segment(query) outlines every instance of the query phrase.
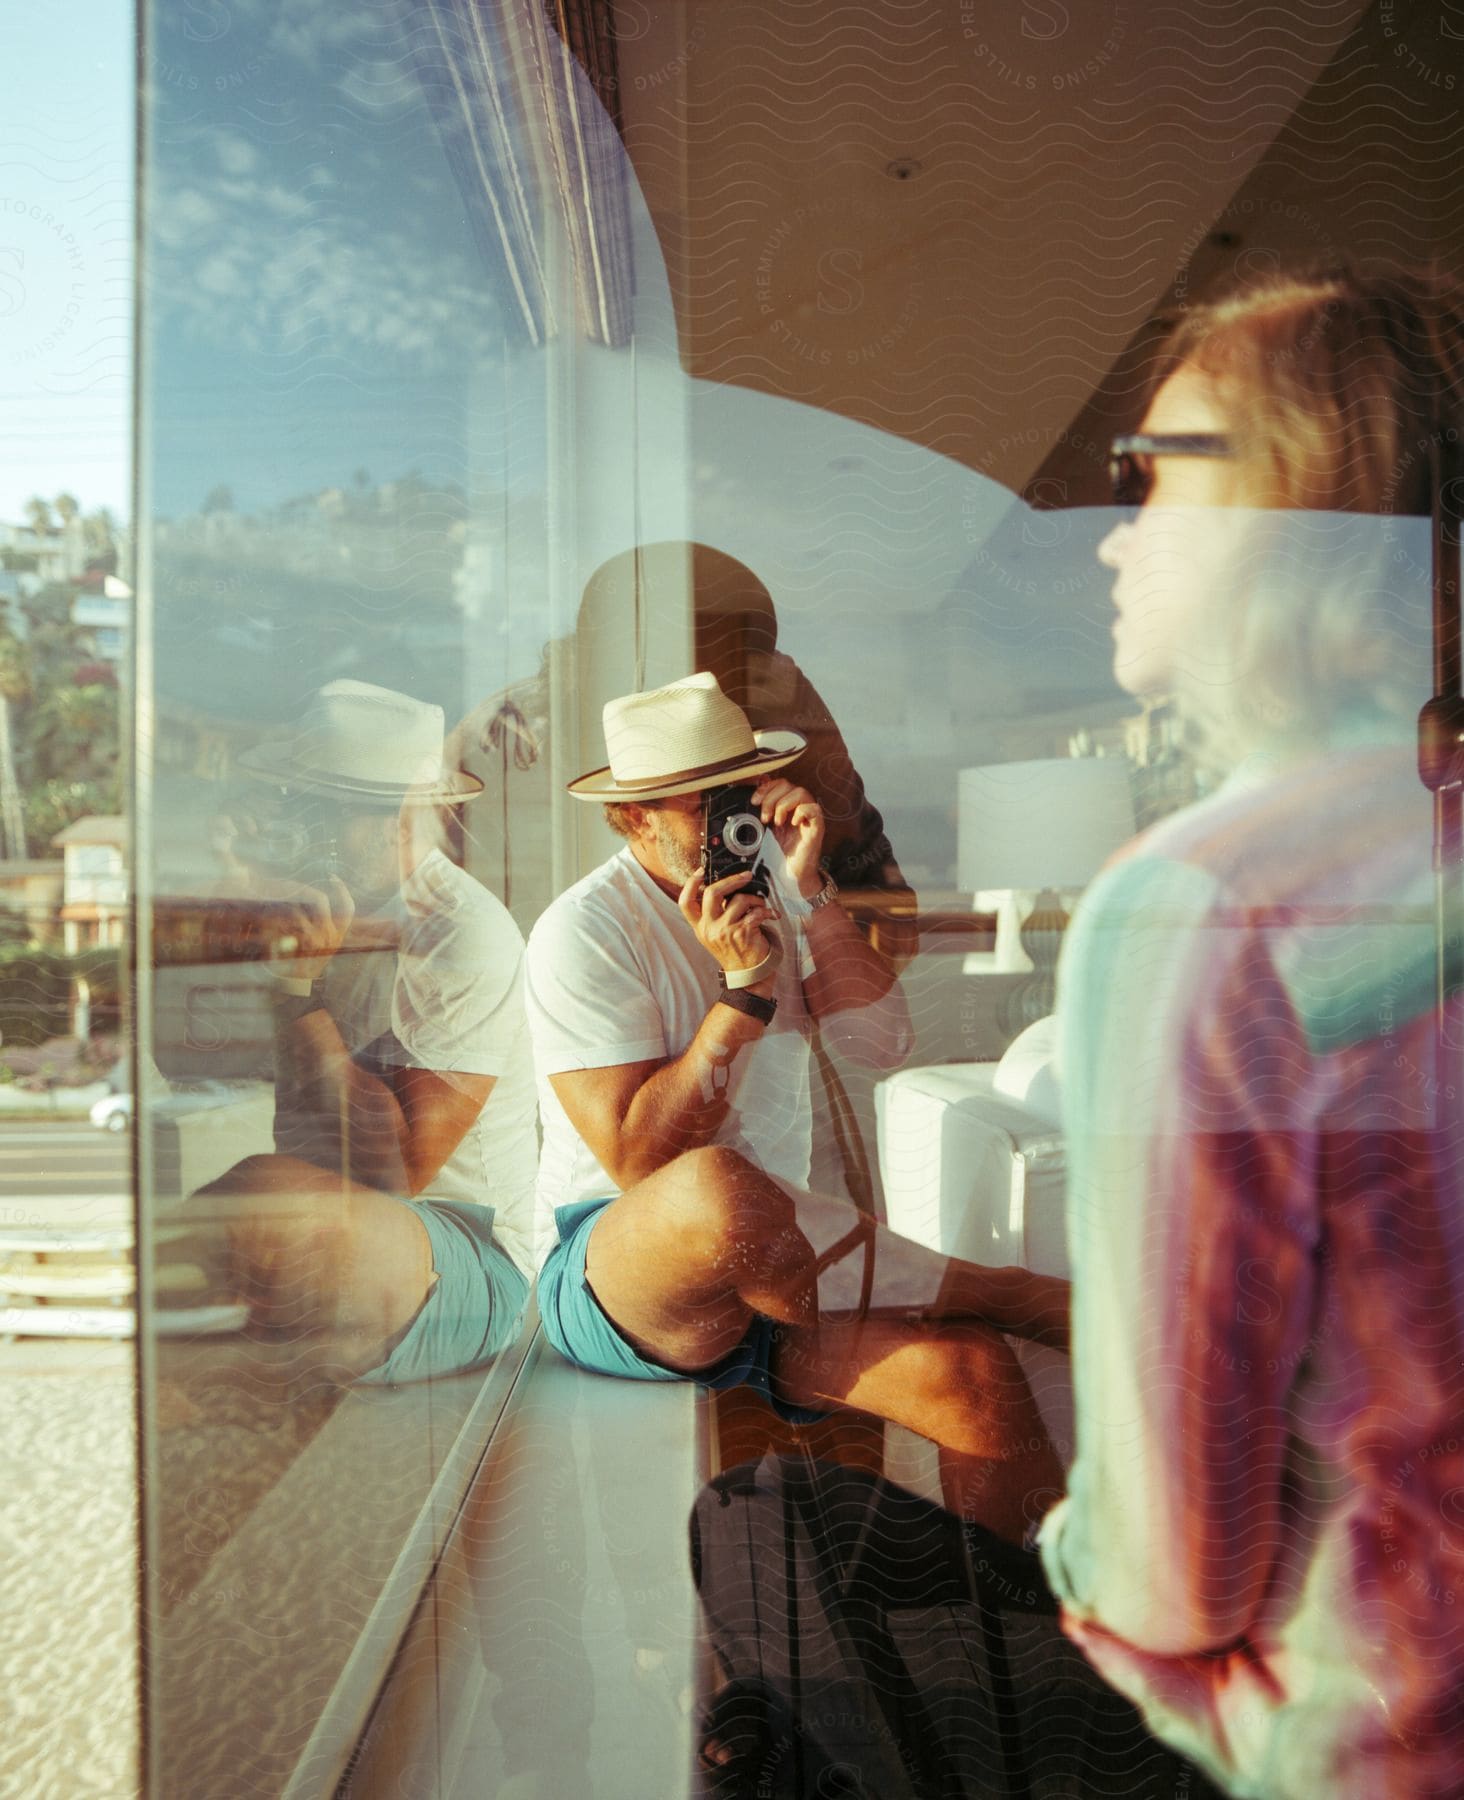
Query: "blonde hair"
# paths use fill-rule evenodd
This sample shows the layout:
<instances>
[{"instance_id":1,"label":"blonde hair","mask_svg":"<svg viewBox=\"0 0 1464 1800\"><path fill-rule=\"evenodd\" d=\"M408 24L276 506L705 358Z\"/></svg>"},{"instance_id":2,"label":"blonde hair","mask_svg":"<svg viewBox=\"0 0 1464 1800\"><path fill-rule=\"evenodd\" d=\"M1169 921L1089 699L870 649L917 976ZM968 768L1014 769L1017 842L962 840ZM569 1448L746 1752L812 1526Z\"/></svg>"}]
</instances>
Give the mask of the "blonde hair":
<instances>
[{"instance_id":1,"label":"blonde hair","mask_svg":"<svg viewBox=\"0 0 1464 1800\"><path fill-rule=\"evenodd\" d=\"M1276 279L1187 314L1163 346L1155 385L1184 365L1205 377L1234 446L1235 499L1258 509L1233 590L1206 620L1193 668L1179 678L1179 700L1207 761L1228 763L1256 748L1305 749L1359 713L1411 723L1428 688L1429 596L1427 535L1401 521L1430 513L1440 433L1464 431L1464 288L1434 275L1365 276L1344 272Z\"/></svg>"}]
</instances>

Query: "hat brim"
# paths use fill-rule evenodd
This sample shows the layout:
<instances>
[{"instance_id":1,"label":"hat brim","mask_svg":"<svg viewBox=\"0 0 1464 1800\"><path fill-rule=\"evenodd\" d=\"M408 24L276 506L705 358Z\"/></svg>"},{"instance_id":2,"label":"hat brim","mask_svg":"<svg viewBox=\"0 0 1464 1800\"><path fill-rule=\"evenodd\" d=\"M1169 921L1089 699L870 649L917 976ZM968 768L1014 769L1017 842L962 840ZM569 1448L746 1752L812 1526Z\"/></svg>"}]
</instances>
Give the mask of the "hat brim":
<instances>
[{"instance_id":1,"label":"hat brim","mask_svg":"<svg viewBox=\"0 0 1464 1800\"><path fill-rule=\"evenodd\" d=\"M279 781L302 791L403 805L418 805L456 803L470 798L484 790L483 780L465 771L442 770L436 778L412 785L367 782L305 769L292 761L288 744L260 744L236 757L237 766L254 777Z\"/></svg>"},{"instance_id":2,"label":"hat brim","mask_svg":"<svg viewBox=\"0 0 1464 1800\"><path fill-rule=\"evenodd\" d=\"M753 733L758 753L746 762L709 773L705 771L681 777L672 776L651 786L625 786L616 782L609 767L589 772L567 785L567 791L573 798L590 801L617 800L635 802L673 797L748 780L758 780L794 762L807 749L806 741L799 733L785 731ZM764 740L773 738L780 741L775 745ZM789 739L797 742L790 749Z\"/></svg>"}]
</instances>

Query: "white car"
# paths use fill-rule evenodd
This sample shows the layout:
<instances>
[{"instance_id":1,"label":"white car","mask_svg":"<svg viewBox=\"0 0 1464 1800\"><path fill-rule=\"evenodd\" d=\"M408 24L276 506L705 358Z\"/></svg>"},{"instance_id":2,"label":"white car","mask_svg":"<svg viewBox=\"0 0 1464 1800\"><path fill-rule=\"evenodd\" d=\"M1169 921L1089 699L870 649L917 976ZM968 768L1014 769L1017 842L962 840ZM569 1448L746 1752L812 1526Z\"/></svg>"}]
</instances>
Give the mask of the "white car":
<instances>
[{"instance_id":1,"label":"white car","mask_svg":"<svg viewBox=\"0 0 1464 1800\"><path fill-rule=\"evenodd\" d=\"M253 1092L260 1084L216 1079L206 1079L190 1083L170 1084L159 1076L147 1099L148 1116L159 1119L228 1105ZM96 1128L116 1133L126 1132L133 1125L135 1100L131 1091L112 1092L95 1101L89 1110L90 1123Z\"/></svg>"},{"instance_id":2,"label":"white car","mask_svg":"<svg viewBox=\"0 0 1464 1800\"><path fill-rule=\"evenodd\" d=\"M133 1097L130 1092L110 1093L93 1103L89 1111L90 1122L94 1127L115 1133L125 1132L131 1127L133 1111Z\"/></svg>"}]
</instances>

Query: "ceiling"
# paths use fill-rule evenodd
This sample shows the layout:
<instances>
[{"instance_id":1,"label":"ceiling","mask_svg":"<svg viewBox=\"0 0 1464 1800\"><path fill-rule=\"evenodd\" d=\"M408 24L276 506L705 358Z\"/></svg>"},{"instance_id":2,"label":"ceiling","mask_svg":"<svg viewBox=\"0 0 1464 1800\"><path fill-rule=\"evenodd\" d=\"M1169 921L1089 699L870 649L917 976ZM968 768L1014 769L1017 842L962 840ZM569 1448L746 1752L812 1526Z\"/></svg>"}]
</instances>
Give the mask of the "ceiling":
<instances>
[{"instance_id":1,"label":"ceiling","mask_svg":"<svg viewBox=\"0 0 1464 1800\"><path fill-rule=\"evenodd\" d=\"M1444 8L1341 0L1195 0L1141 9L1127 0L771 0L609 0L620 127L663 248L688 373L804 402L921 444L1050 506L1101 500L1107 436L1135 414L1143 351L1167 315L1236 276L1294 260L1464 258L1463 36L1452 36Z\"/></svg>"}]
</instances>

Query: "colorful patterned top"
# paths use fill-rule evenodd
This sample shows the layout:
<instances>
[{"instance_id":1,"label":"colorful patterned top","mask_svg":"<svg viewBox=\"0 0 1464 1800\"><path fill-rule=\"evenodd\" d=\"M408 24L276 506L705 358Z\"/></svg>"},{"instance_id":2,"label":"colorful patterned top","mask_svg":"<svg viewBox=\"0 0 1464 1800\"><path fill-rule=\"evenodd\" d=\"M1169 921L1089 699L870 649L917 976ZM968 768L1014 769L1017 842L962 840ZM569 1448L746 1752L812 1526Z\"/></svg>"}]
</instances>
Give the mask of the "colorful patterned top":
<instances>
[{"instance_id":1,"label":"colorful patterned top","mask_svg":"<svg viewBox=\"0 0 1464 1800\"><path fill-rule=\"evenodd\" d=\"M1108 1680L1142 1707L1153 1729L1237 1795L1437 1797L1464 1793L1464 1173L1459 1134L1464 1079L1437 1057L1431 806L1406 749L1357 748L1261 781L1235 776L1220 793L1154 828L1103 874L1078 909L1059 971L1059 1054L1068 1145L1077 1449L1067 1497L1044 1522L1040 1547L1069 1632Z\"/></svg>"}]
</instances>

